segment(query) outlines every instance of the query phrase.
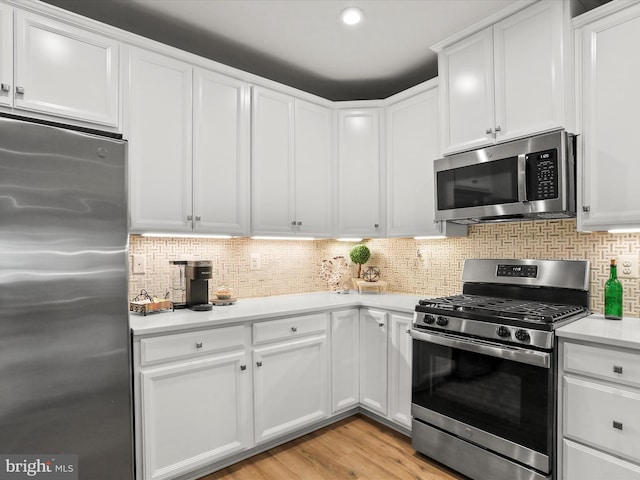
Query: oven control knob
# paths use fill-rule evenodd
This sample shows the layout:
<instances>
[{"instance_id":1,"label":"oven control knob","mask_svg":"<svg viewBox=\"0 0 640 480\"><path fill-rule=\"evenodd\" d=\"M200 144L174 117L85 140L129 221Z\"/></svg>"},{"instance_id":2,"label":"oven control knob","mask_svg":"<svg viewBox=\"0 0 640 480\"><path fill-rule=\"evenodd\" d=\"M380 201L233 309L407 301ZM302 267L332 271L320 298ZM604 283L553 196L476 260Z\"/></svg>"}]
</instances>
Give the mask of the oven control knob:
<instances>
[{"instance_id":1,"label":"oven control knob","mask_svg":"<svg viewBox=\"0 0 640 480\"><path fill-rule=\"evenodd\" d=\"M503 326L499 326L496 331L496 332L498 336L503 338L511 336L510 335L510 331L507 327Z\"/></svg>"},{"instance_id":2,"label":"oven control knob","mask_svg":"<svg viewBox=\"0 0 640 480\"><path fill-rule=\"evenodd\" d=\"M523 342L527 342L530 340L530 336L528 332L524 330L518 329L520 330L516 330L515 334L515 338L520 341Z\"/></svg>"},{"instance_id":3,"label":"oven control knob","mask_svg":"<svg viewBox=\"0 0 640 480\"><path fill-rule=\"evenodd\" d=\"M435 322L435 318L433 315L429 314L428 314L424 316L424 322L428 324L432 324Z\"/></svg>"},{"instance_id":4,"label":"oven control knob","mask_svg":"<svg viewBox=\"0 0 640 480\"><path fill-rule=\"evenodd\" d=\"M440 326L446 326L449 322L448 318L443 316L438 316L436 323Z\"/></svg>"}]
</instances>

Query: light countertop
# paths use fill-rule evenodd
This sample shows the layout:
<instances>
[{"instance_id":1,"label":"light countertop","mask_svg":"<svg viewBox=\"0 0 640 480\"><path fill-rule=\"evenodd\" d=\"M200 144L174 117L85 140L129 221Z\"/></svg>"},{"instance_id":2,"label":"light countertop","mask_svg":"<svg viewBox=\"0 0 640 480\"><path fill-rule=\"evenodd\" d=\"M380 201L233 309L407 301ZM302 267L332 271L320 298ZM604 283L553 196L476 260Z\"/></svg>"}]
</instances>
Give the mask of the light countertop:
<instances>
[{"instance_id":1,"label":"light countertop","mask_svg":"<svg viewBox=\"0 0 640 480\"><path fill-rule=\"evenodd\" d=\"M628 348L640 350L640 318L625 317L621 320L606 320L602 314L593 314L589 316L571 323L556 330L557 336L561 338L593 342L611 346Z\"/></svg>"},{"instance_id":2,"label":"light countertop","mask_svg":"<svg viewBox=\"0 0 640 480\"><path fill-rule=\"evenodd\" d=\"M416 305L421 296L386 293L359 293L352 291L348 294L339 294L332 292L323 292L244 299L239 299L234 305L220 306L213 306L212 311L196 312L186 309L151 313L146 316L138 314L130 314L129 319L131 330L135 336L168 333L186 330L216 327L230 324L274 318L282 316L300 315L324 311L364 307L376 308L409 314L413 314Z\"/></svg>"}]
</instances>

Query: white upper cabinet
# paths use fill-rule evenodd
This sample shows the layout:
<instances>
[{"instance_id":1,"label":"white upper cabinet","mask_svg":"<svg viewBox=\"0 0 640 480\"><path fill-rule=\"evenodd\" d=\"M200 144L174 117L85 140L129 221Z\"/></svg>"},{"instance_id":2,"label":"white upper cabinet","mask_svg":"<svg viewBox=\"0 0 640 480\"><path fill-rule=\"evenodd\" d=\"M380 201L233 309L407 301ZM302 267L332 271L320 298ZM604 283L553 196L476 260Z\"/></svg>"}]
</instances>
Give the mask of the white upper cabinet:
<instances>
[{"instance_id":1,"label":"white upper cabinet","mask_svg":"<svg viewBox=\"0 0 640 480\"><path fill-rule=\"evenodd\" d=\"M247 84L206 70L194 69L191 65L153 52L131 48L129 62L128 113L127 136L129 143L130 187L130 227L133 234L146 232L244 235L248 234L249 210L249 101Z\"/></svg>"},{"instance_id":2,"label":"white upper cabinet","mask_svg":"<svg viewBox=\"0 0 640 480\"><path fill-rule=\"evenodd\" d=\"M640 112L640 91L636 82L640 75L640 57L637 51L640 40L640 3L612 2L575 19L576 31L576 55L578 63L578 108L581 127L578 152L583 151L582 163L578 170L578 229L590 231L640 227L640 190L637 185L640 174L640 162L637 157L640 150L640 137L636 131L638 110Z\"/></svg>"},{"instance_id":3,"label":"white upper cabinet","mask_svg":"<svg viewBox=\"0 0 640 480\"><path fill-rule=\"evenodd\" d=\"M338 111L338 236L343 237L379 237L383 235L381 208L380 155L380 109L374 108L351 109Z\"/></svg>"},{"instance_id":4,"label":"white upper cabinet","mask_svg":"<svg viewBox=\"0 0 640 480\"><path fill-rule=\"evenodd\" d=\"M297 232L302 235L316 237L330 237L334 234L335 184L336 167L332 147L332 111L328 108L304 101L295 99L295 163L294 170L295 192L295 216Z\"/></svg>"},{"instance_id":5,"label":"white upper cabinet","mask_svg":"<svg viewBox=\"0 0 640 480\"><path fill-rule=\"evenodd\" d=\"M572 128L571 61L568 2L549 0L543 0L500 21L492 26L459 40L446 40L432 48L438 52L441 101L442 149L445 154L467 150L555 129Z\"/></svg>"},{"instance_id":6,"label":"white upper cabinet","mask_svg":"<svg viewBox=\"0 0 640 480\"><path fill-rule=\"evenodd\" d=\"M253 235L272 234L292 235L295 230L293 178L294 136L294 99L281 93L253 86L252 105L252 157L251 164L252 186L252 231Z\"/></svg>"},{"instance_id":7,"label":"white upper cabinet","mask_svg":"<svg viewBox=\"0 0 640 480\"><path fill-rule=\"evenodd\" d=\"M155 232L172 233L183 233L192 231L192 112L191 96L192 88L192 67L188 64L149 51L131 48L130 52L129 71L130 82L128 90L128 126L130 178L130 228L133 233Z\"/></svg>"},{"instance_id":8,"label":"white upper cabinet","mask_svg":"<svg viewBox=\"0 0 640 480\"><path fill-rule=\"evenodd\" d=\"M15 10L15 83L13 87L14 108L42 114L47 114L109 127L117 127L119 123L119 44L115 41L72 26L30 13ZM7 53L4 36L2 48L3 58ZM3 8L2 29L6 28L4 16L8 13ZM1 81L8 85L12 83L8 78ZM6 99L5 91L1 95ZM2 65L4 71L4 57Z\"/></svg>"},{"instance_id":9,"label":"white upper cabinet","mask_svg":"<svg viewBox=\"0 0 640 480\"><path fill-rule=\"evenodd\" d=\"M442 145L444 153L465 150L493 143L494 113L493 33L491 27L473 35L445 49L438 54L438 66L440 78Z\"/></svg>"},{"instance_id":10,"label":"white upper cabinet","mask_svg":"<svg viewBox=\"0 0 640 480\"><path fill-rule=\"evenodd\" d=\"M439 141L438 90L436 81L430 81L426 90L391 104L387 109L387 152L386 161L387 207L386 237L440 236L447 235L466 235L467 227L434 220L435 202L433 161L439 157Z\"/></svg>"},{"instance_id":11,"label":"white upper cabinet","mask_svg":"<svg viewBox=\"0 0 640 480\"><path fill-rule=\"evenodd\" d=\"M333 166L331 126L331 110L278 92L254 86L252 110L252 233L256 235L330 237L333 233Z\"/></svg>"},{"instance_id":12,"label":"white upper cabinet","mask_svg":"<svg viewBox=\"0 0 640 480\"><path fill-rule=\"evenodd\" d=\"M13 105L13 13L13 9L5 4L0 4L0 105L9 106Z\"/></svg>"},{"instance_id":13,"label":"white upper cabinet","mask_svg":"<svg viewBox=\"0 0 640 480\"><path fill-rule=\"evenodd\" d=\"M249 126L250 118L250 98L249 87L246 83L202 69L194 69L193 136L193 228L195 233L245 235L249 232L250 144Z\"/></svg>"}]
</instances>

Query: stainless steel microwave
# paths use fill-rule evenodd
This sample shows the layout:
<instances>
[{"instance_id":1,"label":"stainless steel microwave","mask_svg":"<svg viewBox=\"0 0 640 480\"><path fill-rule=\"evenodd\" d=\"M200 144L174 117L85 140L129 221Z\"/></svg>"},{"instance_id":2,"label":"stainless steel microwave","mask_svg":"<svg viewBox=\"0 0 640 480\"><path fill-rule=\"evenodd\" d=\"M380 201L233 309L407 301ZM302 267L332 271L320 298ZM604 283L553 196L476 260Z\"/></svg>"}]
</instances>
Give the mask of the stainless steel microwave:
<instances>
[{"instance_id":1,"label":"stainless steel microwave","mask_svg":"<svg viewBox=\"0 0 640 480\"><path fill-rule=\"evenodd\" d=\"M575 135L562 131L549 133L445 157L434 161L436 220L445 220L463 224L526 220L568 218L576 216L576 186Z\"/></svg>"}]
</instances>

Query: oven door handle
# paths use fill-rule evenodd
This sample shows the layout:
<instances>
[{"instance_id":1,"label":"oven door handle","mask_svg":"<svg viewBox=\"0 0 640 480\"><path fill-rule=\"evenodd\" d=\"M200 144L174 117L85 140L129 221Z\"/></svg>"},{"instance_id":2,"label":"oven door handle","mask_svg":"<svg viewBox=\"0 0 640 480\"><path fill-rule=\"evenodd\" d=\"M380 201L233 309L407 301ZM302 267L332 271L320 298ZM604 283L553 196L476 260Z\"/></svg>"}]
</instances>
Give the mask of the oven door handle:
<instances>
[{"instance_id":1,"label":"oven door handle","mask_svg":"<svg viewBox=\"0 0 640 480\"><path fill-rule=\"evenodd\" d=\"M427 333L411 329L411 337L416 340L429 342L453 348L456 348L477 353L545 368L550 368L551 360L551 354L549 353L515 347L473 339L463 339L447 335Z\"/></svg>"}]
</instances>

